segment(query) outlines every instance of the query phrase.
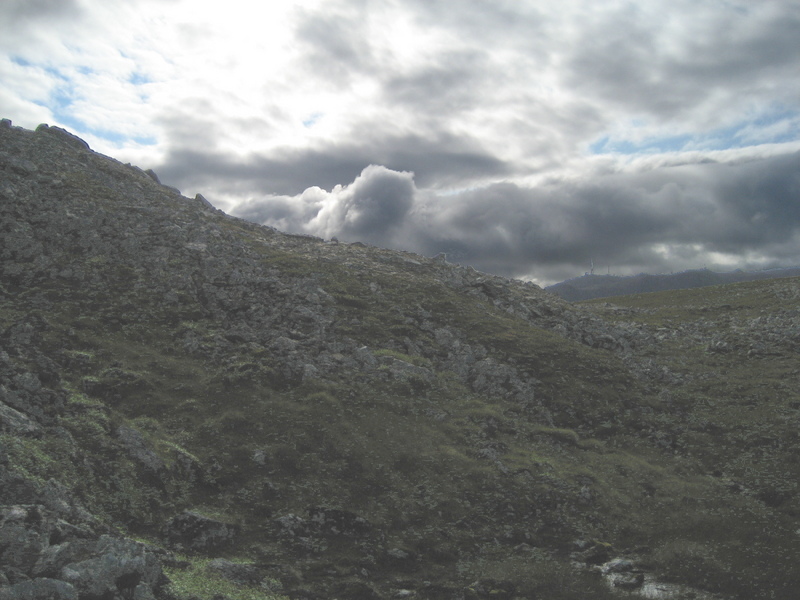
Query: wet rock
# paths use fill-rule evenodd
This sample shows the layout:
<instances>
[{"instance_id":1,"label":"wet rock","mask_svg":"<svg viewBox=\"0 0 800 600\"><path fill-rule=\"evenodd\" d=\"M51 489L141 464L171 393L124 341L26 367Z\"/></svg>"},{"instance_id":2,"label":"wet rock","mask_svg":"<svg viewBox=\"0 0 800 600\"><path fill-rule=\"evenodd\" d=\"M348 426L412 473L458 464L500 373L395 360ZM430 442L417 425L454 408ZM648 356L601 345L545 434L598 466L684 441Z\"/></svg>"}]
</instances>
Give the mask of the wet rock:
<instances>
[{"instance_id":1,"label":"wet rock","mask_svg":"<svg viewBox=\"0 0 800 600\"><path fill-rule=\"evenodd\" d=\"M605 574L614 573L631 572L635 567L635 563L629 559L621 558L616 558L601 565L601 572Z\"/></svg>"},{"instance_id":2,"label":"wet rock","mask_svg":"<svg viewBox=\"0 0 800 600\"><path fill-rule=\"evenodd\" d=\"M631 590L640 588L644 583L645 577L643 573L618 573L611 580L613 586L622 589Z\"/></svg>"},{"instance_id":3,"label":"wet rock","mask_svg":"<svg viewBox=\"0 0 800 600\"><path fill-rule=\"evenodd\" d=\"M611 559L611 553L613 548L610 544L599 542L597 542L575 554L576 559L589 565L601 565L607 562Z\"/></svg>"}]
</instances>

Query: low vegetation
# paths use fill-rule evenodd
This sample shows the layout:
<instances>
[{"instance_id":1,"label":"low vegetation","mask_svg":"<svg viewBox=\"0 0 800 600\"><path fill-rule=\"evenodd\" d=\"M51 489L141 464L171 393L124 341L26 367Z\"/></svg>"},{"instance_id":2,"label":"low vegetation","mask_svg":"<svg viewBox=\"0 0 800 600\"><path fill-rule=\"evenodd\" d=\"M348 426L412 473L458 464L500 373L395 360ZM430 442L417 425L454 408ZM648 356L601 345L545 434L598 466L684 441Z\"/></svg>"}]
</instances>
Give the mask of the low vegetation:
<instances>
[{"instance_id":1,"label":"low vegetation","mask_svg":"<svg viewBox=\"0 0 800 600\"><path fill-rule=\"evenodd\" d=\"M800 320L800 279L786 279L627 297L572 306L535 287L410 254L282 234L225 216L164 189L139 172L87 152L81 160L27 132L16 151L39 166L4 170L23 202L0 202L0 347L3 506L42 505L94 534L149 539L144 551L159 560L168 579L147 584L162 598L540 598L625 598L653 582L676 586L673 598L793 599L800 584L798 433ZM246 566L257 578L246 584L208 568L215 557ZM132 594L139 579L116 576L119 597ZM74 174L63 181L48 170L53 163ZM61 181L57 203L47 191Z\"/></svg>"}]
</instances>

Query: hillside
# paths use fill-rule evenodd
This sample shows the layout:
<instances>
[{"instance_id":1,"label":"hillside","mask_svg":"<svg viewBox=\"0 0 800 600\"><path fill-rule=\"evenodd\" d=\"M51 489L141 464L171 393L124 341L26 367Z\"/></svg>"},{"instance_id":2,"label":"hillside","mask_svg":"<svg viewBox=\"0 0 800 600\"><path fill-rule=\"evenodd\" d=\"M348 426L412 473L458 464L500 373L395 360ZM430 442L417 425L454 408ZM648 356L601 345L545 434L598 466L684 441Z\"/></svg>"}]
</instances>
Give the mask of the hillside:
<instances>
[{"instance_id":1,"label":"hillside","mask_svg":"<svg viewBox=\"0 0 800 600\"><path fill-rule=\"evenodd\" d=\"M588 274L545 287L545 289L567 300L578 301L672 290L689 289L749 281L800 276L800 267L752 271L715 272L705 269L684 271L679 273L653 275L644 273L633 276L598 275Z\"/></svg>"},{"instance_id":2,"label":"hillside","mask_svg":"<svg viewBox=\"0 0 800 600\"><path fill-rule=\"evenodd\" d=\"M800 408L800 279L785 279L574 306L534 286L408 253L279 233L232 217L159 184L155 175L92 152L81 140L58 128L19 129L4 119L0 134L0 598L231 598L428 598L433 599L794 598L800 582L800 515L797 419Z\"/></svg>"}]
</instances>

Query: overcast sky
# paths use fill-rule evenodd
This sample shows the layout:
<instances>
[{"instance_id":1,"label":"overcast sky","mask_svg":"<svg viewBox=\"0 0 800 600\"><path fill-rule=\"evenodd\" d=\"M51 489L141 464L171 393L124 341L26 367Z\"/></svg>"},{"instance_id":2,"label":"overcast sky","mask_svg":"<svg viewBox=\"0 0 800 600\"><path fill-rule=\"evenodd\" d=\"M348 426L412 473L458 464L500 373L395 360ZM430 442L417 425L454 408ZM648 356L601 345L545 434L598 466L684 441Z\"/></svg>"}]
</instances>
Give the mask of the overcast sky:
<instances>
[{"instance_id":1,"label":"overcast sky","mask_svg":"<svg viewBox=\"0 0 800 600\"><path fill-rule=\"evenodd\" d=\"M154 171L189 197L199 192L224 211L285 230L434 254L446 251L451 260L490 272L548 284L585 273L593 261L596 273L658 273L705 267L718 270L800 265L800 0L344 0L199 2L195 0L3 0L0 22L0 116L29 129L43 122L68 128L100 152Z\"/></svg>"}]
</instances>

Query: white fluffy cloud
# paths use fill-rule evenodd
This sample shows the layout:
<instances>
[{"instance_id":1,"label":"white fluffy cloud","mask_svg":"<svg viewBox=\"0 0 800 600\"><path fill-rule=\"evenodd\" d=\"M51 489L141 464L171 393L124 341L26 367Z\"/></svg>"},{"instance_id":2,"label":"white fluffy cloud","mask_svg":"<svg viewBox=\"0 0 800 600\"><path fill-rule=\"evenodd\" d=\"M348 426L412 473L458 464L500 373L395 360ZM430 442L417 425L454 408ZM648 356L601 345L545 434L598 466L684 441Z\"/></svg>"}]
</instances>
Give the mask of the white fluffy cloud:
<instances>
[{"instance_id":1,"label":"white fluffy cloud","mask_svg":"<svg viewBox=\"0 0 800 600\"><path fill-rule=\"evenodd\" d=\"M366 241L376 244L387 245L399 228L404 225L417 193L412 173L393 171L381 166L369 165L351 184L344 186L338 185L329 192L315 186L294 197L269 197L256 201L252 200L237 207L237 215L284 230L306 233L325 238L341 237L343 241Z\"/></svg>"}]
</instances>

